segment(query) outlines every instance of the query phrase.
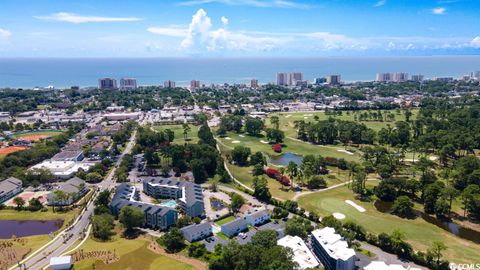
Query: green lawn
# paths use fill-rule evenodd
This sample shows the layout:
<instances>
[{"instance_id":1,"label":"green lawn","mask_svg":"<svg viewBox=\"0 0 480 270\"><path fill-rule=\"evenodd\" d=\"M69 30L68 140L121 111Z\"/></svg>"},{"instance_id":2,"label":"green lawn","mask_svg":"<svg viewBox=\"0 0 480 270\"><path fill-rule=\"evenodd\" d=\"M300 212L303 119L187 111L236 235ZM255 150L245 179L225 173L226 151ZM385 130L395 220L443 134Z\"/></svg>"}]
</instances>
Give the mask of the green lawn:
<instances>
[{"instance_id":1,"label":"green lawn","mask_svg":"<svg viewBox=\"0 0 480 270\"><path fill-rule=\"evenodd\" d=\"M230 216L226 217L215 222L217 224L221 226L227 223L236 219L234 216Z\"/></svg>"},{"instance_id":2,"label":"green lawn","mask_svg":"<svg viewBox=\"0 0 480 270\"><path fill-rule=\"evenodd\" d=\"M393 230L398 229L405 233L408 241L417 250L426 251L433 241L440 241L446 244L448 248L445 252L446 256L450 261L468 263L478 259L478 250L480 250L480 245L474 243L457 237L446 231L419 218L413 220L403 219L391 214L383 213L376 210L372 202L364 202L354 199L354 194L346 187L339 187L339 188L319 193L307 195L299 198L299 205L309 211L314 211L323 216L336 212L340 212L346 216L346 220L352 220L363 226L369 231L377 234L381 232L391 233ZM351 200L365 208L366 212L362 213L344 202L347 199ZM372 186L376 181L369 181L367 185Z\"/></svg>"},{"instance_id":3,"label":"green lawn","mask_svg":"<svg viewBox=\"0 0 480 270\"><path fill-rule=\"evenodd\" d=\"M185 143L182 125L163 125L159 126L155 126L152 128L158 131L168 129L172 130L174 132L175 136L174 142L177 143L181 143L181 144ZM198 141L198 130L199 126L195 126L191 124L189 124L190 130L187 134L187 142L192 143L197 143Z\"/></svg>"},{"instance_id":4,"label":"green lawn","mask_svg":"<svg viewBox=\"0 0 480 270\"><path fill-rule=\"evenodd\" d=\"M77 209L65 212L53 212L51 208L49 207L47 212L36 211L34 212L26 210L22 210L20 211L8 209L0 210L0 219L3 220L42 220L63 219L64 221L64 228L66 223L72 219L75 218L78 213Z\"/></svg>"},{"instance_id":5,"label":"green lawn","mask_svg":"<svg viewBox=\"0 0 480 270\"><path fill-rule=\"evenodd\" d=\"M88 259L75 263L74 270L88 269L92 269L92 265L95 264L95 269L108 270L118 269L143 270L147 269L152 270L193 270L194 267L168 257L157 254L148 249L148 241L140 239L128 240L116 237L114 240L107 242L100 242L89 238L81 247L85 252L99 250L114 251L121 259L111 264L106 265L102 261L94 259Z\"/></svg>"},{"instance_id":6,"label":"green lawn","mask_svg":"<svg viewBox=\"0 0 480 270\"><path fill-rule=\"evenodd\" d=\"M24 136L37 135L54 136L56 136L62 133L62 131L31 131L33 132L28 132L20 134L15 134L11 136L14 138L20 138Z\"/></svg>"}]
</instances>

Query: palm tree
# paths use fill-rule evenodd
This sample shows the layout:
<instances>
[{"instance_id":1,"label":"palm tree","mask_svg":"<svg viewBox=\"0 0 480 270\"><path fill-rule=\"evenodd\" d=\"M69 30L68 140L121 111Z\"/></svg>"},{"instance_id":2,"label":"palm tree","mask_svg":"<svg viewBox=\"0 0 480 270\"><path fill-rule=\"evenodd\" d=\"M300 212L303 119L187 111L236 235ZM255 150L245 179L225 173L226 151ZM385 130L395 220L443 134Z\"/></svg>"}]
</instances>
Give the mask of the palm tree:
<instances>
[{"instance_id":1,"label":"palm tree","mask_svg":"<svg viewBox=\"0 0 480 270\"><path fill-rule=\"evenodd\" d=\"M278 130L279 128L279 117L277 116L271 116L270 118L270 122L274 128Z\"/></svg>"},{"instance_id":2,"label":"palm tree","mask_svg":"<svg viewBox=\"0 0 480 270\"><path fill-rule=\"evenodd\" d=\"M184 140L187 141L188 135L188 131L189 133L191 129L187 123L186 123L182 125L183 129Z\"/></svg>"}]
</instances>

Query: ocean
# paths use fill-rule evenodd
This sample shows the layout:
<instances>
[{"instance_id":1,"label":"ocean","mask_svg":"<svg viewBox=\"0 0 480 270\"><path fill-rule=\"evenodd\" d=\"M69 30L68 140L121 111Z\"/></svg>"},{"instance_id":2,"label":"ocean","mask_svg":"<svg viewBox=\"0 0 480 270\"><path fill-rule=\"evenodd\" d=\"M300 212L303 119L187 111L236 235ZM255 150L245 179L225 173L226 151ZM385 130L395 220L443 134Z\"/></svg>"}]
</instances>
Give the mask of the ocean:
<instances>
[{"instance_id":1,"label":"ocean","mask_svg":"<svg viewBox=\"0 0 480 270\"><path fill-rule=\"evenodd\" d=\"M276 72L303 72L305 79L312 81L317 77L322 77L329 74L340 74L345 82L374 80L377 72L407 72L411 74L422 74L427 78L447 76L458 77L480 69L480 56L430 56L426 57L338 57L316 58L167 58L15 58L6 58L0 59L0 87L25 88L53 86L58 88L76 85L81 87L96 86L99 78L104 77L112 77L118 79L125 77L132 77L137 79L138 85L160 85L166 80L175 80L178 86L187 86L192 79L200 80L203 84L220 83L249 83L250 79L255 78L261 83L275 82Z\"/></svg>"}]
</instances>

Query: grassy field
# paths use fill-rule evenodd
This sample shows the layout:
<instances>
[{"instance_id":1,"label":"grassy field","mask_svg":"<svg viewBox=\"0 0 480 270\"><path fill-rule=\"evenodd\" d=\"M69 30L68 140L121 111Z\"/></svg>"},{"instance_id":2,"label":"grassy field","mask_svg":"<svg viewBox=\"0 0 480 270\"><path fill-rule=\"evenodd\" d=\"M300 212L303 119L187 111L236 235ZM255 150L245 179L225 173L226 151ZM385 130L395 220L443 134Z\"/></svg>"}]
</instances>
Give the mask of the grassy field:
<instances>
[{"instance_id":1,"label":"grassy field","mask_svg":"<svg viewBox=\"0 0 480 270\"><path fill-rule=\"evenodd\" d=\"M117 261L107 265L101 261L96 259L86 259L76 263L74 267L75 270L90 269L95 265L95 269L104 270L122 269L139 270L177 270L193 270L194 267L171 258L157 254L148 249L148 241L143 239L128 240L120 237L115 237L112 241L104 242L100 242L90 238L80 247L84 252L93 251L113 251L121 258Z\"/></svg>"},{"instance_id":2,"label":"grassy field","mask_svg":"<svg viewBox=\"0 0 480 270\"><path fill-rule=\"evenodd\" d=\"M175 135L174 143L179 143L183 144L185 142L183 133L183 129L182 125L164 125L160 126L155 126L152 128L158 131L162 130L169 129L173 131ZM190 139L186 142L193 143L197 143L198 141L198 137L197 135L199 126L190 125L189 124L190 130L187 134L187 139Z\"/></svg>"},{"instance_id":3,"label":"grassy field","mask_svg":"<svg viewBox=\"0 0 480 270\"><path fill-rule=\"evenodd\" d=\"M63 219L65 224L73 218L78 214L78 210L74 210L66 212L54 212L49 207L47 212L36 211L34 212L26 210L19 211L15 210L8 209L0 210L0 220L46 220L59 219Z\"/></svg>"},{"instance_id":4,"label":"grassy field","mask_svg":"<svg viewBox=\"0 0 480 270\"><path fill-rule=\"evenodd\" d=\"M46 136L56 136L62 133L62 131L31 131L33 132L28 132L17 134L15 134L11 137L16 138L20 138L26 136L35 136L39 135Z\"/></svg>"},{"instance_id":5,"label":"grassy field","mask_svg":"<svg viewBox=\"0 0 480 270\"><path fill-rule=\"evenodd\" d=\"M215 222L216 224L220 225L220 226L225 224L236 219L235 218L234 216L229 216L227 217L222 219Z\"/></svg>"},{"instance_id":6,"label":"grassy field","mask_svg":"<svg viewBox=\"0 0 480 270\"><path fill-rule=\"evenodd\" d=\"M364 202L354 199L354 193L346 187L339 187L339 188L319 193L306 195L298 199L299 205L309 211L314 211L323 216L336 212L340 212L346 216L346 220L352 220L363 226L369 231L377 234L382 232L391 233L393 230L398 229L405 233L408 242L412 244L415 249L424 251L430 246L433 241L440 241L446 244L448 248L445 252L446 256L450 261L468 263L478 259L478 250L480 250L480 245L474 243L460 238L436 226L425 221L421 218L417 218L413 220L399 218L397 216L377 211L372 202ZM345 203L347 199L351 200L365 208L366 212L362 213L358 211L353 207ZM371 181L367 184L371 186L377 183L376 181Z\"/></svg>"}]
</instances>

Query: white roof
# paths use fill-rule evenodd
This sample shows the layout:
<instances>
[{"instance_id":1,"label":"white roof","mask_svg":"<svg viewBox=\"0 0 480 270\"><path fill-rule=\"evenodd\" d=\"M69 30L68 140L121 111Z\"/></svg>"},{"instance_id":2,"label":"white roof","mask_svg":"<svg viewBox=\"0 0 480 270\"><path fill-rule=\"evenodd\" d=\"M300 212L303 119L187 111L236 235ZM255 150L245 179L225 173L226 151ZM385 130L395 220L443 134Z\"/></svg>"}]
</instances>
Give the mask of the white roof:
<instances>
[{"instance_id":1,"label":"white roof","mask_svg":"<svg viewBox=\"0 0 480 270\"><path fill-rule=\"evenodd\" d=\"M63 256L59 257L52 257L50 260L50 266L56 265L60 265L71 264L72 258L71 260L71 256Z\"/></svg>"},{"instance_id":2,"label":"white roof","mask_svg":"<svg viewBox=\"0 0 480 270\"><path fill-rule=\"evenodd\" d=\"M297 236L293 236L287 235L277 241L277 244L284 247L288 247L292 249L294 256L293 260L298 263L299 266L298 269L314 268L320 265L312 253L301 238Z\"/></svg>"},{"instance_id":3,"label":"white roof","mask_svg":"<svg viewBox=\"0 0 480 270\"><path fill-rule=\"evenodd\" d=\"M316 238L332 258L341 260L345 261L349 260L353 256L355 256L355 251L348 247L348 243L338 234L336 234L334 228L329 227L325 227L325 228L312 231L312 235Z\"/></svg>"},{"instance_id":4,"label":"white roof","mask_svg":"<svg viewBox=\"0 0 480 270\"><path fill-rule=\"evenodd\" d=\"M405 267L399 264L391 264L389 265L382 261L372 261L372 262L363 268L366 270L421 270L418 268L408 267Z\"/></svg>"}]
</instances>

